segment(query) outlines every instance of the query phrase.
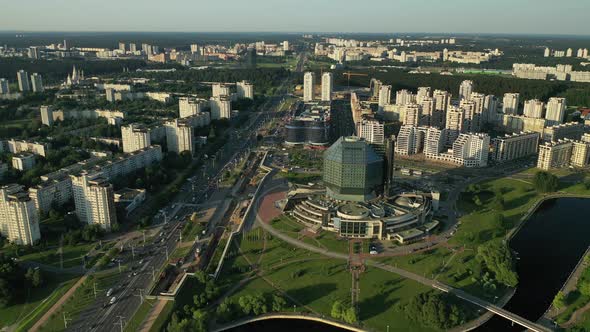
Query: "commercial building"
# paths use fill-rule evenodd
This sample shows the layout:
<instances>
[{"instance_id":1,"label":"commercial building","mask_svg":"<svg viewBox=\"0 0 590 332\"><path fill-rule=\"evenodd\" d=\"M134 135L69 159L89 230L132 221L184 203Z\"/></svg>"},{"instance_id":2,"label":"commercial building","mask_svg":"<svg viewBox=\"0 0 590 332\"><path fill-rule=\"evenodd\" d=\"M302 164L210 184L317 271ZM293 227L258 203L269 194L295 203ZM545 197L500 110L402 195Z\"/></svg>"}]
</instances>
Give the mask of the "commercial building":
<instances>
[{"instance_id":1,"label":"commercial building","mask_svg":"<svg viewBox=\"0 0 590 332\"><path fill-rule=\"evenodd\" d=\"M519 94L517 93L505 93L503 98L503 102L502 113L512 115L518 115L519 113L518 109L519 103Z\"/></svg>"},{"instance_id":2,"label":"commercial building","mask_svg":"<svg viewBox=\"0 0 590 332\"><path fill-rule=\"evenodd\" d=\"M539 146L539 155L537 163L537 167L544 170L548 170L552 168L559 168L568 166L570 162L572 154L573 142L570 140L557 140L559 141L546 142Z\"/></svg>"},{"instance_id":3,"label":"commercial building","mask_svg":"<svg viewBox=\"0 0 590 332\"><path fill-rule=\"evenodd\" d=\"M47 106L43 105L45 106L40 106L40 112L42 124L46 125L50 127L52 126L54 122L53 115L53 109L51 106Z\"/></svg>"},{"instance_id":4,"label":"commercial building","mask_svg":"<svg viewBox=\"0 0 590 332\"><path fill-rule=\"evenodd\" d=\"M324 101L331 101L332 99L333 85L333 74L330 72L326 72L322 74L321 91L321 100Z\"/></svg>"},{"instance_id":5,"label":"commercial building","mask_svg":"<svg viewBox=\"0 0 590 332\"><path fill-rule=\"evenodd\" d=\"M545 112L545 104L537 99L532 99L534 100L529 100L525 101L523 115L527 117L534 118L544 118Z\"/></svg>"},{"instance_id":6,"label":"commercial building","mask_svg":"<svg viewBox=\"0 0 590 332\"><path fill-rule=\"evenodd\" d=\"M116 223L116 214L113 187L100 172L96 173L91 173L83 172L78 175L71 175L72 187L77 216L82 223L90 224L97 224L106 231L110 231L112 226Z\"/></svg>"},{"instance_id":7,"label":"commercial building","mask_svg":"<svg viewBox=\"0 0 590 332\"><path fill-rule=\"evenodd\" d=\"M210 116L211 120L226 119L231 118L231 97L227 95L221 95L216 97L212 97L210 100Z\"/></svg>"},{"instance_id":8,"label":"commercial building","mask_svg":"<svg viewBox=\"0 0 590 332\"><path fill-rule=\"evenodd\" d=\"M165 122L167 145L168 151L173 152L179 154L184 151L188 151L192 154L194 151L194 133L193 128L188 122L177 119L176 120Z\"/></svg>"},{"instance_id":9,"label":"commercial building","mask_svg":"<svg viewBox=\"0 0 590 332\"><path fill-rule=\"evenodd\" d=\"M536 132L521 132L521 133L503 136L492 139L493 152L492 153L492 160L501 163L517 159L536 154L540 137L540 134Z\"/></svg>"},{"instance_id":10,"label":"commercial building","mask_svg":"<svg viewBox=\"0 0 590 332\"><path fill-rule=\"evenodd\" d=\"M307 103L299 105L298 115L290 119L285 126L286 134L285 143L290 145L305 144L316 146L324 146L328 144L330 140L331 116L331 108L328 102L317 102L315 103Z\"/></svg>"},{"instance_id":11,"label":"commercial building","mask_svg":"<svg viewBox=\"0 0 590 332\"><path fill-rule=\"evenodd\" d=\"M138 124L131 124L126 126L122 126L121 129L122 138L123 152L128 153L144 149L151 145L151 139L150 134L148 129L142 125Z\"/></svg>"},{"instance_id":12,"label":"commercial building","mask_svg":"<svg viewBox=\"0 0 590 332\"><path fill-rule=\"evenodd\" d=\"M327 188L327 196L335 200L358 201L366 201L376 196L376 192L381 189L383 182L383 160L364 139L356 137L340 137L324 154L323 180Z\"/></svg>"},{"instance_id":13,"label":"commercial building","mask_svg":"<svg viewBox=\"0 0 590 332\"><path fill-rule=\"evenodd\" d=\"M17 73L17 77L19 89L22 92L27 92L31 90L31 87L29 79L28 74L27 72L23 70L19 70Z\"/></svg>"},{"instance_id":14,"label":"commercial building","mask_svg":"<svg viewBox=\"0 0 590 332\"><path fill-rule=\"evenodd\" d=\"M17 170L22 171L26 171L32 169L35 165L35 155L31 153L20 153L12 156L12 161L11 159L12 167Z\"/></svg>"},{"instance_id":15,"label":"commercial building","mask_svg":"<svg viewBox=\"0 0 590 332\"><path fill-rule=\"evenodd\" d=\"M309 102L314 100L315 77L315 73L311 72L306 72L304 75L304 82L303 101L305 102Z\"/></svg>"},{"instance_id":16,"label":"commercial building","mask_svg":"<svg viewBox=\"0 0 590 332\"><path fill-rule=\"evenodd\" d=\"M44 90L42 78L41 74L35 73L32 76L31 74L31 79L32 91L37 93L39 92L43 92Z\"/></svg>"},{"instance_id":17,"label":"commercial building","mask_svg":"<svg viewBox=\"0 0 590 332\"><path fill-rule=\"evenodd\" d=\"M236 84L237 90L237 94L238 98L242 98L253 99L254 97L254 88L253 84L247 81L243 80L244 81L238 82Z\"/></svg>"},{"instance_id":18,"label":"commercial building","mask_svg":"<svg viewBox=\"0 0 590 332\"><path fill-rule=\"evenodd\" d=\"M6 238L11 242L20 245L33 245L40 239L39 220L39 215L32 200L30 198L28 194L24 191L22 186L15 184L0 187L0 234Z\"/></svg>"},{"instance_id":19,"label":"commercial building","mask_svg":"<svg viewBox=\"0 0 590 332\"><path fill-rule=\"evenodd\" d=\"M549 99L547 105L547 109L545 117L547 121L550 125L562 124L564 120L566 105L566 99L564 98L553 97Z\"/></svg>"}]
</instances>

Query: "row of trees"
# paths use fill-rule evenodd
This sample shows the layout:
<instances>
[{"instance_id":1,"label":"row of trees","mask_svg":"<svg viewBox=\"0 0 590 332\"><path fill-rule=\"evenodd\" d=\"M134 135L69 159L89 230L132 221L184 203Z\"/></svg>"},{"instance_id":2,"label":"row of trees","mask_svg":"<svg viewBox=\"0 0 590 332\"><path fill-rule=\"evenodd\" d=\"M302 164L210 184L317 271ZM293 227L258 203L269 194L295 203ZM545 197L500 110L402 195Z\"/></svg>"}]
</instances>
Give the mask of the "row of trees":
<instances>
[{"instance_id":1,"label":"row of trees","mask_svg":"<svg viewBox=\"0 0 590 332\"><path fill-rule=\"evenodd\" d=\"M533 185L538 192L541 193L556 192L559 186L559 180L557 176L548 172L544 171L540 171L535 174L533 180Z\"/></svg>"},{"instance_id":2,"label":"row of trees","mask_svg":"<svg viewBox=\"0 0 590 332\"><path fill-rule=\"evenodd\" d=\"M6 255L0 252L0 308L9 306L13 304L17 301L24 301L26 297L24 294L25 290L32 287L35 288L42 286L43 282L43 278L40 270L30 268L25 272L16 262Z\"/></svg>"},{"instance_id":3,"label":"row of trees","mask_svg":"<svg viewBox=\"0 0 590 332\"><path fill-rule=\"evenodd\" d=\"M485 244L478 247L476 258L484 265L485 269L493 274L496 281L510 287L515 287L518 283L518 276L514 269L514 261L510 250L507 245L499 241L490 241Z\"/></svg>"},{"instance_id":4,"label":"row of trees","mask_svg":"<svg viewBox=\"0 0 590 332\"><path fill-rule=\"evenodd\" d=\"M340 319L350 324L357 324L358 320L355 308L351 307L346 308L340 301L335 301L332 306L331 313L331 317L336 319Z\"/></svg>"},{"instance_id":5,"label":"row of trees","mask_svg":"<svg viewBox=\"0 0 590 332\"><path fill-rule=\"evenodd\" d=\"M260 293L257 294L240 296L236 303L229 298L225 298L216 310L216 316L218 321L223 323L235 320L242 317L254 315L261 315L271 311L276 312L280 312L287 309L287 302L283 297L277 294L273 294L270 296L266 296Z\"/></svg>"},{"instance_id":6,"label":"row of trees","mask_svg":"<svg viewBox=\"0 0 590 332\"><path fill-rule=\"evenodd\" d=\"M415 296L411 299L404 309L406 315L409 319L419 323L426 327L441 329L446 329L465 323L465 314L460 307L450 301L450 299L444 295L430 292L428 293L422 293Z\"/></svg>"}]
</instances>

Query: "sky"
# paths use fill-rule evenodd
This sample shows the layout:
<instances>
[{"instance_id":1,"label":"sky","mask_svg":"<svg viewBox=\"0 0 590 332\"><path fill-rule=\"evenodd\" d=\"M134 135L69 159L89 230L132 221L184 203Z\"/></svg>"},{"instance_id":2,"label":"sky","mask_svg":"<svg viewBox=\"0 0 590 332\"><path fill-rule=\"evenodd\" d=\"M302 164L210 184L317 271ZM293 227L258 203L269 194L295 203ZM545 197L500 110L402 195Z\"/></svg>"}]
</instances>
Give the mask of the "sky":
<instances>
[{"instance_id":1,"label":"sky","mask_svg":"<svg viewBox=\"0 0 590 332\"><path fill-rule=\"evenodd\" d=\"M590 11L590 0L267 0L52 0L0 0L0 31L132 31L235 32L359 32L382 33L413 32L448 33L553 34L589 35L588 18Z\"/></svg>"}]
</instances>

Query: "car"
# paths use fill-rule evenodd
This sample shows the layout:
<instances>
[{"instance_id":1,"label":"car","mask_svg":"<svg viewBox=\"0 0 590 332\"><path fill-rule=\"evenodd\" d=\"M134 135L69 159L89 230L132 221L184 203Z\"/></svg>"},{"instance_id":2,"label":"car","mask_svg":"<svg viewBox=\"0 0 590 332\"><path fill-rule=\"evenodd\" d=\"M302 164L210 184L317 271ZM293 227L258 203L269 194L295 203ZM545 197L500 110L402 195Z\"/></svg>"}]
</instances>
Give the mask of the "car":
<instances>
[{"instance_id":1,"label":"car","mask_svg":"<svg viewBox=\"0 0 590 332\"><path fill-rule=\"evenodd\" d=\"M139 265L142 265L144 261L142 258L139 262Z\"/></svg>"},{"instance_id":2,"label":"car","mask_svg":"<svg viewBox=\"0 0 590 332\"><path fill-rule=\"evenodd\" d=\"M112 297L109 302L110 305L114 304L116 302L117 298L116 297Z\"/></svg>"},{"instance_id":3,"label":"car","mask_svg":"<svg viewBox=\"0 0 590 332\"><path fill-rule=\"evenodd\" d=\"M111 296L114 291L114 290L115 289L111 288L107 291L106 295L107 297Z\"/></svg>"},{"instance_id":4,"label":"car","mask_svg":"<svg viewBox=\"0 0 590 332\"><path fill-rule=\"evenodd\" d=\"M133 273L133 276L137 276L138 274L137 270L136 272L135 270Z\"/></svg>"}]
</instances>

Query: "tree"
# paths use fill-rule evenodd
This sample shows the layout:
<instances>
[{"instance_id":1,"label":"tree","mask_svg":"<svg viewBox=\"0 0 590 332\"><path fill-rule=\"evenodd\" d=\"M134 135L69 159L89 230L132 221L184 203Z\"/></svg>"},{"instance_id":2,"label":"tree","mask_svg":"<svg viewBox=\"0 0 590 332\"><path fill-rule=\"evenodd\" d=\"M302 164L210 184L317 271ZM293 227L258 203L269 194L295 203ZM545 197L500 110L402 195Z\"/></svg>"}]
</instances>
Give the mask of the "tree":
<instances>
[{"instance_id":1,"label":"tree","mask_svg":"<svg viewBox=\"0 0 590 332\"><path fill-rule=\"evenodd\" d=\"M478 247L476 257L485 264L485 267L495 275L495 280L509 287L515 287L518 282L518 277L514 269L514 264L511 252L506 245L498 241L492 241Z\"/></svg>"},{"instance_id":2,"label":"tree","mask_svg":"<svg viewBox=\"0 0 590 332\"><path fill-rule=\"evenodd\" d=\"M422 293L415 296L411 299L404 309L406 316L411 320L418 322L427 327L431 327L441 329L447 329L460 324L463 323L463 313L458 306L450 302L451 301L446 295L429 292L430 293Z\"/></svg>"},{"instance_id":3,"label":"tree","mask_svg":"<svg viewBox=\"0 0 590 332\"><path fill-rule=\"evenodd\" d=\"M544 171L540 171L535 174L533 180L533 184L536 190L541 193L554 192L558 189L559 185L559 179L554 175L548 172Z\"/></svg>"},{"instance_id":4,"label":"tree","mask_svg":"<svg viewBox=\"0 0 590 332\"><path fill-rule=\"evenodd\" d=\"M6 307L11 301L13 297L13 290L10 286L7 280L0 278L0 308Z\"/></svg>"},{"instance_id":5,"label":"tree","mask_svg":"<svg viewBox=\"0 0 590 332\"><path fill-rule=\"evenodd\" d=\"M499 211L503 211L505 208L505 201L502 195L500 194L494 196L493 207L493 209Z\"/></svg>"},{"instance_id":6,"label":"tree","mask_svg":"<svg viewBox=\"0 0 590 332\"><path fill-rule=\"evenodd\" d=\"M356 311L354 307L349 307L344 313L343 311L342 319L346 322L350 324L354 324L357 322L357 318Z\"/></svg>"},{"instance_id":7,"label":"tree","mask_svg":"<svg viewBox=\"0 0 590 332\"><path fill-rule=\"evenodd\" d=\"M32 284L34 288L41 286L43 283L43 281L40 269L36 269L33 274L32 277Z\"/></svg>"},{"instance_id":8,"label":"tree","mask_svg":"<svg viewBox=\"0 0 590 332\"><path fill-rule=\"evenodd\" d=\"M225 298L219 305L216 310L216 314L218 318L218 320L222 322L226 322L231 321L234 315L234 305L232 301L228 298Z\"/></svg>"},{"instance_id":9,"label":"tree","mask_svg":"<svg viewBox=\"0 0 590 332\"><path fill-rule=\"evenodd\" d=\"M341 302L339 301L335 301L333 304L331 311L331 317L338 319L342 318L344 309Z\"/></svg>"},{"instance_id":10,"label":"tree","mask_svg":"<svg viewBox=\"0 0 590 332\"><path fill-rule=\"evenodd\" d=\"M552 303L556 308L560 309L566 306L566 295L561 291L559 291L556 295Z\"/></svg>"},{"instance_id":11,"label":"tree","mask_svg":"<svg viewBox=\"0 0 590 332\"><path fill-rule=\"evenodd\" d=\"M590 296L590 281L585 279L584 279L579 282L578 290L579 288L580 293L586 296Z\"/></svg>"},{"instance_id":12,"label":"tree","mask_svg":"<svg viewBox=\"0 0 590 332\"><path fill-rule=\"evenodd\" d=\"M287 304L284 298L276 294L274 294L273 297L272 306L272 310L276 312L278 312L283 311Z\"/></svg>"}]
</instances>

